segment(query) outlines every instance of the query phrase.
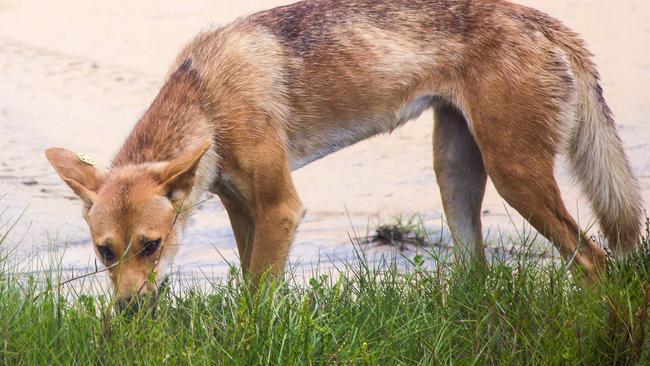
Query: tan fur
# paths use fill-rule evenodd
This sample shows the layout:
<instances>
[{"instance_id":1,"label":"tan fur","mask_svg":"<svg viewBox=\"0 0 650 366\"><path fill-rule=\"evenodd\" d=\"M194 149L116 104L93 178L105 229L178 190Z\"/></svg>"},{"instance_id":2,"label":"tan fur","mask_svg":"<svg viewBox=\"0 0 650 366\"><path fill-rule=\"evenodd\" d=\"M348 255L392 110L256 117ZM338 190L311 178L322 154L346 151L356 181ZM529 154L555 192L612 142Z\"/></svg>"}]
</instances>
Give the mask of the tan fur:
<instances>
[{"instance_id":1,"label":"tan fur","mask_svg":"<svg viewBox=\"0 0 650 366\"><path fill-rule=\"evenodd\" d=\"M290 171L368 137L393 130L432 106L436 112L434 143L435 166L447 219L460 252L484 258L479 214L486 177L490 176L502 197L557 246L565 258L574 258L594 279L604 264L604 251L587 238L564 207L553 173L556 156L568 152L612 247L633 248L639 233L640 209L638 189L624 155L587 51L578 37L555 20L535 10L497 0L412 0L399 2L384 0L310 0L240 18L228 26L198 35L180 53L161 92L134 129L107 172L99 173L80 166L68 151L48 151L48 156L61 176L89 205L87 217L96 246L109 236L118 253L141 236L159 235L173 220L180 199L189 208L206 189L221 197L232 223L244 271L257 278L267 270L276 276L283 268L293 235L305 212L291 180ZM135 293L150 261L130 261L110 269L120 296ZM183 177L172 190L163 182L170 168ZM172 259L176 245L163 247L164 258ZM173 227L171 243L180 242L180 228Z\"/></svg>"}]
</instances>

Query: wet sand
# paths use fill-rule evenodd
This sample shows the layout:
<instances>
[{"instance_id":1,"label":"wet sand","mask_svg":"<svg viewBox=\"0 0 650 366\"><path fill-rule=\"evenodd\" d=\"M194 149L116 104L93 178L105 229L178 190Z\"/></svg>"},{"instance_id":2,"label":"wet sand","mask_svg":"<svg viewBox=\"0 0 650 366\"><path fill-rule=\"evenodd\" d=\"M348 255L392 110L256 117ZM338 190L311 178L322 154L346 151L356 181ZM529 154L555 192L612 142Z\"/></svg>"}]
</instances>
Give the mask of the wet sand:
<instances>
[{"instance_id":1,"label":"wet sand","mask_svg":"<svg viewBox=\"0 0 650 366\"><path fill-rule=\"evenodd\" d=\"M46 2L34 0L0 0L0 137L0 198L0 212L7 207L0 221L16 218L26 206L26 211L10 240L19 243L19 256L53 247L60 248L65 245L64 266L83 267L95 261L85 225L80 216L80 204L50 167L43 155L45 147L58 146L88 153L105 165L155 95L176 52L199 30L229 22L238 16L289 2L277 1L241 1L237 2L198 0L180 2L149 0L135 2L120 0L110 2L77 0ZM438 188L435 184L431 160L432 113L428 112L391 135L370 139L320 160L294 173L295 184L308 211L291 251L291 262L307 264L325 262L334 257L345 258L355 254L349 240L352 226L365 236L368 223L410 213L421 213L428 231L435 235L445 231ZM581 34L587 42L602 75L606 98L613 110L629 157L640 180L646 202L650 200L650 129L646 122L650 113L650 12L650 3L643 0L630 0L617 2L585 0L559 1L526 0L520 2L548 12ZM235 245L226 214L216 197L201 206L190 221L185 241L175 263L183 271L194 272L199 266L221 273L226 267L226 260L236 263ZM498 196L491 184L486 194L483 219L485 232L495 241L499 233L514 234L523 226L523 220ZM558 176L567 206L585 228L592 220L588 204L569 177L563 165L559 163ZM387 253L388 249L380 248L377 253Z\"/></svg>"}]
</instances>

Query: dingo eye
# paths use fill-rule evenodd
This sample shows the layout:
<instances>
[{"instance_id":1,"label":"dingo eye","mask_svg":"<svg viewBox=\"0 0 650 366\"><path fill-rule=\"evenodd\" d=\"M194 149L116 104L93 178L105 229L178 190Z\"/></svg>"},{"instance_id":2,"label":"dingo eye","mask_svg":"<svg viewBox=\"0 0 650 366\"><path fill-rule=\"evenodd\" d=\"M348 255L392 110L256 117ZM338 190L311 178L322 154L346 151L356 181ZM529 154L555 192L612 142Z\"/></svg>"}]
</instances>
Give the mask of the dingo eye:
<instances>
[{"instance_id":1,"label":"dingo eye","mask_svg":"<svg viewBox=\"0 0 650 366\"><path fill-rule=\"evenodd\" d=\"M106 245L102 245L97 247L97 249L101 257L104 262L109 263L115 260L115 255L111 249L107 246Z\"/></svg>"},{"instance_id":2,"label":"dingo eye","mask_svg":"<svg viewBox=\"0 0 650 366\"><path fill-rule=\"evenodd\" d=\"M154 254L157 250L160 244L161 240L157 239L158 240L153 240L147 241L144 245L142 250L142 254L145 256L150 256Z\"/></svg>"}]
</instances>

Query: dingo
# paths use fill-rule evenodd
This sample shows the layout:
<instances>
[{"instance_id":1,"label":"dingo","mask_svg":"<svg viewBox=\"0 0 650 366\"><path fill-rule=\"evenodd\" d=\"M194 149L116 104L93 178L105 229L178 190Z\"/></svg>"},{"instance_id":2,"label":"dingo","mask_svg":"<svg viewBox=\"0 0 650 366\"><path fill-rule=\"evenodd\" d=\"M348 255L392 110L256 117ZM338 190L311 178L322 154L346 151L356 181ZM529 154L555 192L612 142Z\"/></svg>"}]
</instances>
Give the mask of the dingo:
<instances>
[{"instance_id":1,"label":"dingo","mask_svg":"<svg viewBox=\"0 0 650 366\"><path fill-rule=\"evenodd\" d=\"M309 0L243 17L222 28L200 34L181 51L162 89L116 155L109 170L101 170L80 160L76 154L59 148L48 149L45 154L61 177L84 202L84 213L98 255L107 266L119 299L156 292L156 283L176 253L185 217L202 192L209 191L220 196L231 221L244 272L256 277L266 270L275 275L282 271L294 233L305 212L293 184L290 172L322 157L371 136L393 130L432 107L435 112L433 147L435 169L446 216L459 254L466 253L484 261L480 212L486 179L489 175L501 196L559 249L566 258L572 257L594 279L604 264L604 251L582 232L563 204L553 173L556 156L565 154L591 203L610 246L619 252L632 249L640 236L641 196L625 156L589 54L579 37L550 16L529 8L497 0L402 0Z\"/></svg>"}]
</instances>

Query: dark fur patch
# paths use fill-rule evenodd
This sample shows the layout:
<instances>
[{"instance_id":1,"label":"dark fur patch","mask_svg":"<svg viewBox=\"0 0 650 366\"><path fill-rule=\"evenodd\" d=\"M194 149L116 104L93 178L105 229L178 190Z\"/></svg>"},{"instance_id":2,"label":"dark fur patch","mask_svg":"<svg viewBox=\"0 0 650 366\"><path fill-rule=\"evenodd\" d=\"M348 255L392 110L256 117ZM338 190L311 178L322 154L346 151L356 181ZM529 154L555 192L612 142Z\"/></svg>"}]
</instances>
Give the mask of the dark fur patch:
<instances>
[{"instance_id":1,"label":"dark fur patch","mask_svg":"<svg viewBox=\"0 0 650 366\"><path fill-rule=\"evenodd\" d=\"M307 0L261 12L251 16L250 21L271 30L286 46L300 56L308 57L324 53L324 49L330 48L335 49L337 41L332 32L339 26L362 21L376 27L413 37L428 39L432 33L442 31L452 34L468 35L475 26L475 20L478 13L484 14L493 12L497 5L481 3L475 4L470 0L411 0L399 2L388 0L359 0L355 1L339 0ZM426 32L413 32L414 29L426 30Z\"/></svg>"},{"instance_id":2,"label":"dark fur patch","mask_svg":"<svg viewBox=\"0 0 650 366\"><path fill-rule=\"evenodd\" d=\"M192 65L192 59L190 58L188 58L184 60L179 67L179 71L189 71Z\"/></svg>"}]
</instances>

